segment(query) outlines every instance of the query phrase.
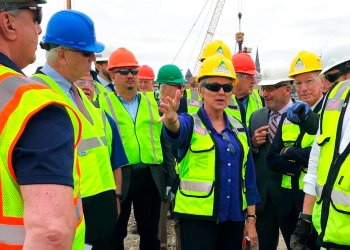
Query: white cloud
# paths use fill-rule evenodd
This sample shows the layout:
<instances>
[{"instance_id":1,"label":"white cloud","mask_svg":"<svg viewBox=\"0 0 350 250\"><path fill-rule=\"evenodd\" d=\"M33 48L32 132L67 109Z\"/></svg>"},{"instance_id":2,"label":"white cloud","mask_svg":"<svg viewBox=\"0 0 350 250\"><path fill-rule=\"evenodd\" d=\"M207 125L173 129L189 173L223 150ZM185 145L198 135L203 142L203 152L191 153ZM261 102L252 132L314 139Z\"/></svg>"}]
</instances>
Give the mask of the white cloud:
<instances>
[{"instance_id":1,"label":"white cloud","mask_svg":"<svg viewBox=\"0 0 350 250\"><path fill-rule=\"evenodd\" d=\"M125 47L133 51L141 64L148 64L157 71L164 64L171 63L186 36L207 0L123 0L72 0L72 8L87 13L94 20L96 29L97 39L102 42L116 47ZM331 1L323 0L297 0L291 1L269 0L242 0L242 31L246 33L244 45L253 48L252 58L255 58L255 50L258 45L261 65L271 60L282 59L290 61L301 50L308 50L319 53L322 47L332 40L341 37L347 36L350 19L347 9L348 1L344 0ZM192 33L180 53L175 63L186 72L188 66L192 70L195 65L216 0L208 0L212 7L208 19L200 18ZM226 0L225 4L214 38L222 40L227 43L233 52L235 47L235 34L238 30L238 0ZM52 14L65 8L65 0L50 0L44 7L43 33L45 33L46 24ZM38 49L36 63L26 68L25 73L32 73L37 66L44 63L44 52ZM203 13L208 13L209 5Z\"/></svg>"}]
</instances>

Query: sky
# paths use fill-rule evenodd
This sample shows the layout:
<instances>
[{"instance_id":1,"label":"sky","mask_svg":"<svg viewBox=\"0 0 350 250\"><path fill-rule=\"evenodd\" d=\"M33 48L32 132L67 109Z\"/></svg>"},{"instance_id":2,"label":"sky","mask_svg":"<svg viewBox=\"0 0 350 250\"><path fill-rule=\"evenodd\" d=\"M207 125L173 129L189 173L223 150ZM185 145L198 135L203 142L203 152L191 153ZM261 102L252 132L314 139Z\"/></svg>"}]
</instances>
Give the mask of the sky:
<instances>
[{"instance_id":1,"label":"sky","mask_svg":"<svg viewBox=\"0 0 350 250\"><path fill-rule=\"evenodd\" d=\"M173 63L180 67L185 75L188 67L192 72L196 64L217 0L72 0L72 9L84 12L94 20L97 40L113 48L125 47L134 53L140 65L146 64L152 67L156 74L161 65ZM320 55L323 47L333 40L349 36L350 15L348 11L349 0L343 0L330 1L324 0L295 0L291 1L277 0L226 0L212 40L220 39L230 47L232 53L235 53L235 34L239 31L238 18L238 12L242 12L241 31L245 33L244 46L252 48L251 56L255 59L256 50L258 46L261 67L273 60L284 60L290 62L302 50L308 50ZM43 5L44 15L42 25L43 33L39 39L45 34L47 22L54 13L66 8L66 0L47 0L47 4ZM26 74L32 74L37 67L45 63L45 52L38 47L36 62L24 69ZM181 50L179 50L185 39L187 35L188 37ZM202 15L198 16L202 9Z\"/></svg>"}]
</instances>

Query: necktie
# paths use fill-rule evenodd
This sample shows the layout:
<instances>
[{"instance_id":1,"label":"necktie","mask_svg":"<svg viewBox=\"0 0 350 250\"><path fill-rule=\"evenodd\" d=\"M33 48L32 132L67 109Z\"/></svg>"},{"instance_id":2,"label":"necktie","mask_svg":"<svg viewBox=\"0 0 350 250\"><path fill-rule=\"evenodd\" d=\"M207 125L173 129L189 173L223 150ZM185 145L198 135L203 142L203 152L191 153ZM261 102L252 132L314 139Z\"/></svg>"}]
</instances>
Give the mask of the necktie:
<instances>
[{"instance_id":1,"label":"necktie","mask_svg":"<svg viewBox=\"0 0 350 250\"><path fill-rule=\"evenodd\" d=\"M80 111L86 118L87 119L89 120L89 117L84 106L78 91L76 85L74 84L72 84L71 90L73 94L74 99L77 106Z\"/></svg>"},{"instance_id":2,"label":"necktie","mask_svg":"<svg viewBox=\"0 0 350 250\"><path fill-rule=\"evenodd\" d=\"M107 86L114 92L115 92L115 88L113 83L109 83Z\"/></svg>"},{"instance_id":3,"label":"necktie","mask_svg":"<svg viewBox=\"0 0 350 250\"><path fill-rule=\"evenodd\" d=\"M279 114L281 113L275 112L270 115L270 117L268 131L268 138L271 145L274 139L278 126L277 118L281 115Z\"/></svg>"}]
</instances>

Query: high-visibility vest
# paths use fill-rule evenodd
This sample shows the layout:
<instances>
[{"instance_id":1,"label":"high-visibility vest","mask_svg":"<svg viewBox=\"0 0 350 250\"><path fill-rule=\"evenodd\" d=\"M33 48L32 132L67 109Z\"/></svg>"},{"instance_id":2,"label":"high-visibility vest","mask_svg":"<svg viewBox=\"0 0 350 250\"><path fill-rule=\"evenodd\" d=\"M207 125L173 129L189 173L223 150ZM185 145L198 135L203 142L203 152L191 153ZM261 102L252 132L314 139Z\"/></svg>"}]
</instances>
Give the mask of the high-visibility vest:
<instances>
[{"instance_id":1,"label":"high-visibility vest","mask_svg":"<svg viewBox=\"0 0 350 250\"><path fill-rule=\"evenodd\" d=\"M210 133L197 114L191 114L194 123L191 141L186 154L179 162L179 172L180 184L175 197L175 206L174 211L177 215L182 216L198 218L205 218L215 220L217 219L218 204L219 200L216 196L218 196L220 192L219 188L221 184L216 182L217 180L216 172L220 167L216 158L217 154L217 146L214 142ZM245 183L246 167L249 148L247 135L241 123L235 118L228 116L233 131L236 135L242 152L241 163L240 167L241 173L240 183L242 194L242 202L241 206L243 211L247 206L245 194Z\"/></svg>"},{"instance_id":2,"label":"high-visibility vest","mask_svg":"<svg viewBox=\"0 0 350 250\"><path fill-rule=\"evenodd\" d=\"M200 97L198 92L198 88L193 88L195 89L186 89L186 97L187 109L189 114L196 113L202 105L202 101Z\"/></svg>"},{"instance_id":3,"label":"high-visibility vest","mask_svg":"<svg viewBox=\"0 0 350 250\"><path fill-rule=\"evenodd\" d=\"M245 112L245 121L247 128L249 125L251 114L258 110L262 108L263 108L263 104L261 98L257 89L254 89L252 93L252 94L249 95L248 100L247 109ZM233 94L232 97L232 101L231 99L229 105L236 106L237 106L239 110L238 103L235 96ZM242 121L242 117L240 120L239 117L240 113L238 113L234 108L233 113L228 113L235 117L239 120Z\"/></svg>"},{"instance_id":4,"label":"high-visibility vest","mask_svg":"<svg viewBox=\"0 0 350 250\"><path fill-rule=\"evenodd\" d=\"M350 163L350 146L339 156L340 137L343 127L343 118L345 111L349 108L350 84L350 80L338 83L331 89L320 118L320 133L316 141L320 147L320 152L317 170L317 175L316 194L317 198L313 209L312 220L324 248L333 244L350 247L350 173L349 169Z\"/></svg>"},{"instance_id":5,"label":"high-visibility vest","mask_svg":"<svg viewBox=\"0 0 350 250\"><path fill-rule=\"evenodd\" d=\"M84 249L85 231L85 224L82 209L82 205L79 191L80 185L80 171L77 159L77 144L80 139L81 133L81 123L78 116L75 111L70 108L66 101L50 89L40 84L38 84L21 74L7 67L0 65L0 160L0 181L1 185L0 190L1 207L0 218L0 249L22 249L25 239L25 235L23 201L18 183L14 171L12 164L12 153L14 148L24 130L29 119L36 114L49 105L56 104L65 107L65 108L71 119L74 130L74 136L75 140L74 147L74 166L72 166L74 184L73 195L77 222L76 227L76 233L72 249Z\"/></svg>"},{"instance_id":6,"label":"high-visibility vest","mask_svg":"<svg viewBox=\"0 0 350 250\"><path fill-rule=\"evenodd\" d=\"M58 93L65 98L66 102L70 104L70 107L78 112L81 122L82 120L82 138L78 146L78 151L79 163L81 171L81 194L82 198L88 197L110 190L116 190L115 182L110 160L110 155L107 143L105 125L103 121L104 112L100 109L98 109L90 102L82 91L78 88L80 95L89 117L89 120L85 117L68 97L56 82L55 82L49 77L43 74L35 74L32 78L39 82L40 82L49 86Z\"/></svg>"},{"instance_id":7,"label":"high-visibility vest","mask_svg":"<svg viewBox=\"0 0 350 250\"><path fill-rule=\"evenodd\" d=\"M299 125L294 124L286 118L283 122L282 127L282 140L285 147L291 146L295 146L303 148L311 147L315 138L315 135L310 135L300 130ZM281 184L282 188L298 190L303 190L304 184L303 179L307 171L307 166L303 166L302 170L297 174L282 174L282 182ZM293 185L293 179L297 178L294 183L298 185ZM297 141L301 139L301 143ZM302 138L298 137L302 136ZM300 143L300 145L296 144Z\"/></svg>"},{"instance_id":8,"label":"high-visibility vest","mask_svg":"<svg viewBox=\"0 0 350 250\"><path fill-rule=\"evenodd\" d=\"M99 95L100 95L104 93L108 91L104 88L104 87L100 82L94 81L95 85L95 90L94 94L93 101L96 101Z\"/></svg>"},{"instance_id":9,"label":"high-visibility vest","mask_svg":"<svg viewBox=\"0 0 350 250\"><path fill-rule=\"evenodd\" d=\"M153 91L146 95L141 94L137 94L139 99L139 105L135 122L134 121L115 93L109 92L105 92L99 99L99 103L101 108L111 115L117 125L126 154L130 165L142 163L147 164L153 164L157 165L163 163L163 157L160 139L162 124L158 122L159 118L158 105L154 97Z\"/></svg>"},{"instance_id":10,"label":"high-visibility vest","mask_svg":"<svg viewBox=\"0 0 350 250\"><path fill-rule=\"evenodd\" d=\"M225 108L225 112L229 115L233 117L234 117L241 122L243 122L241 112L238 103L237 103L235 95L232 95L232 96L229 101L228 106L229 107Z\"/></svg>"}]
</instances>

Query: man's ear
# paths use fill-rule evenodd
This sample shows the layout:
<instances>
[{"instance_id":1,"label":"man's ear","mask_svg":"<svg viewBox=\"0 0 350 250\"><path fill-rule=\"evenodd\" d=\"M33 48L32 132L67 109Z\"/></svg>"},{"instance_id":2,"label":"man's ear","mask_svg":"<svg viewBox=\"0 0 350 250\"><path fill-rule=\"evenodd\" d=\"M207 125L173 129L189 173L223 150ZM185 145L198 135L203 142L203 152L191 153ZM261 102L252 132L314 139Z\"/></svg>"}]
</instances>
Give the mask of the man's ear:
<instances>
[{"instance_id":1,"label":"man's ear","mask_svg":"<svg viewBox=\"0 0 350 250\"><path fill-rule=\"evenodd\" d=\"M5 11L1 12L0 13L0 30L4 37L10 40L14 40L17 38L16 29L16 22L15 18Z\"/></svg>"}]
</instances>

